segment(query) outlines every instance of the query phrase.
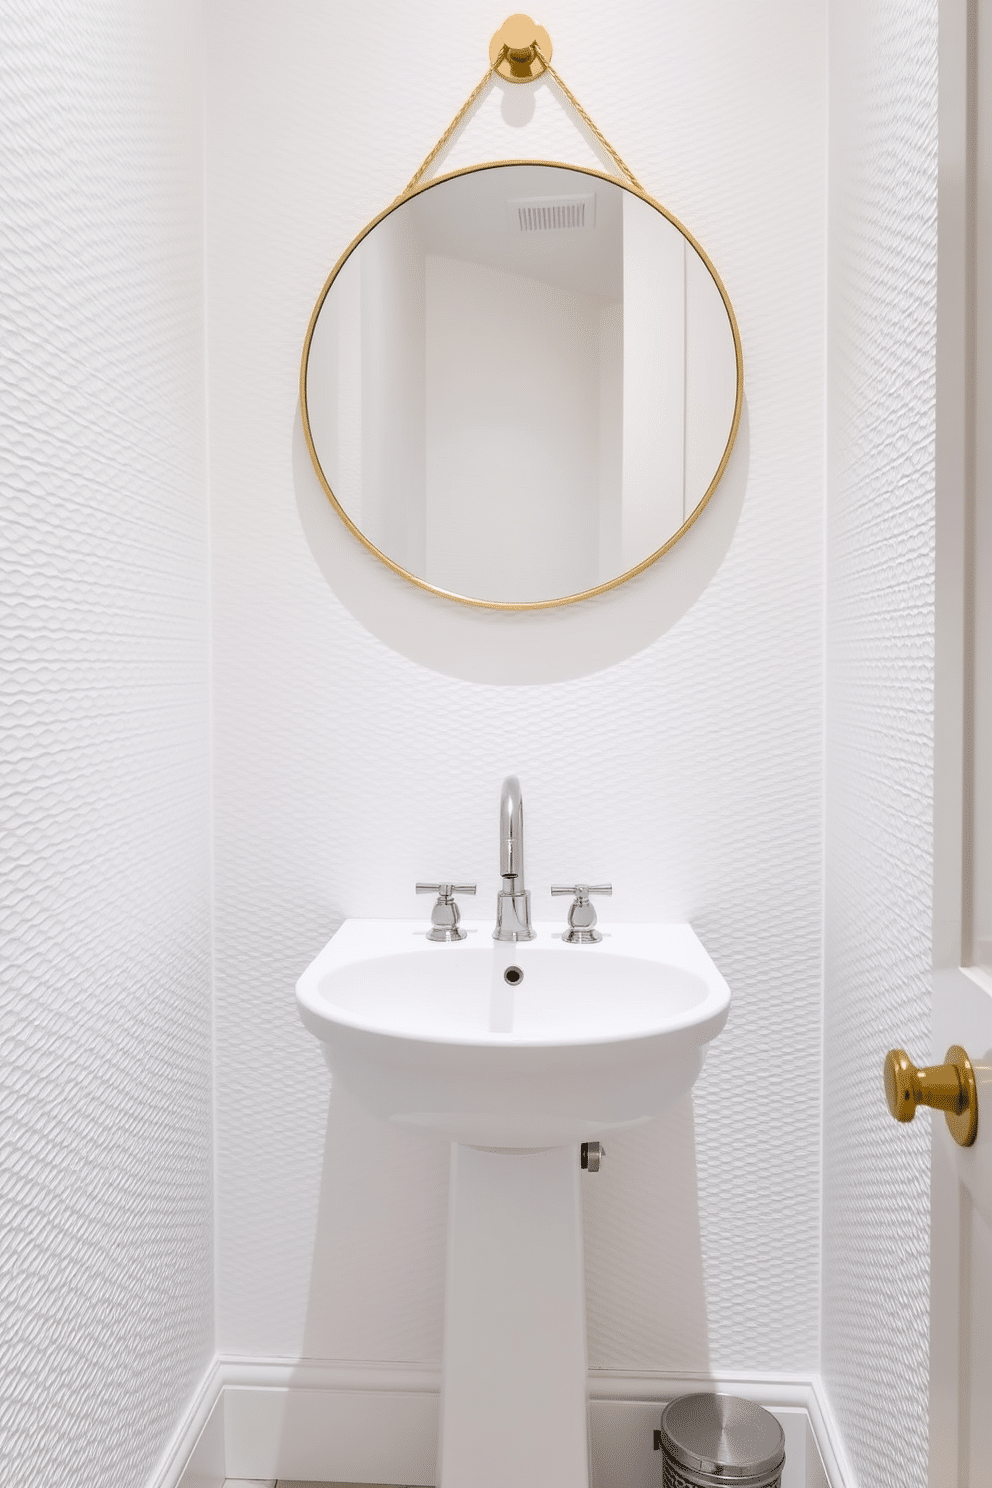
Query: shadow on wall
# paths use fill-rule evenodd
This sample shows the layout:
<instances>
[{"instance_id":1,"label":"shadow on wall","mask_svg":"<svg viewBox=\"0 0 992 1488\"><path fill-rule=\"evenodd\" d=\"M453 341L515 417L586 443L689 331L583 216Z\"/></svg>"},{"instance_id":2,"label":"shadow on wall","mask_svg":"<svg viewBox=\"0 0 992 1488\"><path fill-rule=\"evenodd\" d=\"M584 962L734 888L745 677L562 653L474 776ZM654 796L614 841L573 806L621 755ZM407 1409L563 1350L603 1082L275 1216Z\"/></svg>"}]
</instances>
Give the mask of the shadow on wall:
<instances>
[{"instance_id":1,"label":"shadow on wall","mask_svg":"<svg viewBox=\"0 0 992 1488\"><path fill-rule=\"evenodd\" d=\"M693 1108L691 1093L654 1121L610 1136L605 1140L606 1154L600 1173L583 1178L584 1236L587 1301L588 1354L590 1370L707 1374L710 1366L707 1315L702 1257Z\"/></svg>"},{"instance_id":2,"label":"shadow on wall","mask_svg":"<svg viewBox=\"0 0 992 1488\"><path fill-rule=\"evenodd\" d=\"M505 684L556 682L587 675L637 654L673 626L696 602L720 567L733 539L746 492L750 451L748 405L745 397L739 432L723 478L703 512L681 540L645 572L609 592L574 605L527 612L501 612L466 606L416 588L366 551L337 516L314 471L306 445L298 404L293 427L293 470L298 513L314 559L337 598L363 626L393 650L437 672L475 682Z\"/></svg>"}]
</instances>

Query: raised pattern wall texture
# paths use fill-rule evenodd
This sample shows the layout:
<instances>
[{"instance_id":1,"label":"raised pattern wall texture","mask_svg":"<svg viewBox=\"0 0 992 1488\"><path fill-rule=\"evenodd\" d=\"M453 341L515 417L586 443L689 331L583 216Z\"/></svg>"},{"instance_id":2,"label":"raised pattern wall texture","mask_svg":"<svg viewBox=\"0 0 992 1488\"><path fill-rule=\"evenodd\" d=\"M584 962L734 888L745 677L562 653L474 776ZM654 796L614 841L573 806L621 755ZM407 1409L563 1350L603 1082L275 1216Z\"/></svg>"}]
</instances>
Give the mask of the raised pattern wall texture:
<instances>
[{"instance_id":1,"label":"raised pattern wall texture","mask_svg":"<svg viewBox=\"0 0 992 1488\"><path fill-rule=\"evenodd\" d=\"M476 685L437 675L393 653L355 622L318 573L299 525L291 469L299 355L314 297L343 245L403 187L481 74L495 13L480 0L333 7L307 0L272 8L255 0L215 0L208 9L208 279L215 621L219 1347L234 1354L437 1361L440 1349L447 1153L370 1121L330 1084L315 1041L298 1025L294 979L346 915L424 916L414 881L447 873L479 881L479 915L487 916L497 888L496 814L501 777L518 771L527 801L529 874L539 917L561 915L546 886L567 874L613 879L603 918L690 919L733 986L734 1008L689 1105L656 1126L612 1140L607 1168L587 1185L590 1363L608 1368L813 1370L818 1360L820 1215L819 1065L821 1040L823 367L826 33L821 7L714 0L691 7L627 2L612 14L624 45L604 55L602 7L589 0L556 0L543 13L563 76L649 189L696 232L723 274L743 329L751 439L749 491L731 552L701 600L668 634L628 661L581 681L526 687ZM448 158L451 165L504 152L499 94ZM542 101L516 152L583 153ZM429 77L418 59L442 37L444 63Z\"/></svg>"},{"instance_id":2,"label":"raised pattern wall texture","mask_svg":"<svg viewBox=\"0 0 992 1488\"><path fill-rule=\"evenodd\" d=\"M0 476L4 535L0 550L3 713L0 1038L0 1477L6 1488L134 1488L145 1481L182 1415L212 1350L212 1315L206 520L203 446L199 26L195 4L8 0L0 14L0 249L4 279L0 308Z\"/></svg>"},{"instance_id":3,"label":"raised pattern wall texture","mask_svg":"<svg viewBox=\"0 0 992 1488\"><path fill-rule=\"evenodd\" d=\"M929 1128L894 1126L880 1097L879 1070L887 1047L929 1050L931 944L937 53L935 0L836 0L832 5L828 553L827 829L825 1047L823 1372L862 1488L923 1487L927 1480L927 1419Z\"/></svg>"}]
</instances>

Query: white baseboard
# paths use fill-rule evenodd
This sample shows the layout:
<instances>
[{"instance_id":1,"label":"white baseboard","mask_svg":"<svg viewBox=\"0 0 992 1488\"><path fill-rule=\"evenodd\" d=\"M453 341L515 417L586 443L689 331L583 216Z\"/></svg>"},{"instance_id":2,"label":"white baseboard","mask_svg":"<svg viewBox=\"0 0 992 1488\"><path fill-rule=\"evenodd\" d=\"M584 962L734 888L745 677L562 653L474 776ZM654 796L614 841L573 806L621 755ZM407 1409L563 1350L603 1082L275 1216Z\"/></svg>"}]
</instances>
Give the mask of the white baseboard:
<instances>
[{"instance_id":1,"label":"white baseboard","mask_svg":"<svg viewBox=\"0 0 992 1488\"><path fill-rule=\"evenodd\" d=\"M147 1488L222 1488L225 1478L387 1483L432 1486L435 1474L440 1373L414 1366L259 1359L218 1358L204 1377L186 1420ZM659 1456L652 1447L662 1404L688 1391L713 1390L745 1396L773 1412L786 1432L787 1460L781 1488L856 1488L827 1396L820 1378L758 1374L673 1376L596 1370L590 1373L590 1430L594 1488L660 1488Z\"/></svg>"},{"instance_id":2,"label":"white baseboard","mask_svg":"<svg viewBox=\"0 0 992 1488\"><path fill-rule=\"evenodd\" d=\"M825 1384L821 1377L817 1376L811 1381L810 1396L808 1408L812 1433L817 1443L825 1471L825 1482L829 1488L857 1488L857 1479L844 1445L843 1436L833 1410Z\"/></svg>"},{"instance_id":3,"label":"white baseboard","mask_svg":"<svg viewBox=\"0 0 992 1488\"><path fill-rule=\"evenodd\" d=\"M223 1426L223 1383L216 1356L203 1375L185 1415L148 1481L148 1488L216 1488L224 1482L226 1465Z\"/></svg>"}]
</instances>

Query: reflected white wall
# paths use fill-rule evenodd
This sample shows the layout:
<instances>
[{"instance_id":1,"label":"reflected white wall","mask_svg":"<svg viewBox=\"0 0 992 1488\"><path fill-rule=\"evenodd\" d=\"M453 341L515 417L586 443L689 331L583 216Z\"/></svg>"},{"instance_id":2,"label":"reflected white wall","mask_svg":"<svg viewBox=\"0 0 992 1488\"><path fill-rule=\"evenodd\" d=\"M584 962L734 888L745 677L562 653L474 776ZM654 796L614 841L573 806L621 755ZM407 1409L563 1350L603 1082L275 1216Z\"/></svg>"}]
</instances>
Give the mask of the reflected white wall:
<instances>
[{"instance_id":1,"label":"reflected white wall","mask_svg":"<svg viewBox=\"0 0 992 1488\"><path fill-rule=\"evenodd\" d=\"M685 281L685 241L681 233L642 200L628 193L623 198L623 418L621 568L627 570L658 549L682 525L684 480Z\"/></svg>"},{"instance_id":2,"label":"reflected white wall","mask_svg":"<svg viewBox=\"0 0 992 1488\"><path fill-rule=\"evenodd\" d=\"M458 593L512 600L539 599L592 587L598 571L599 402L599 303L591 297L482 265L429 254L427 261L427 361L428 579L437 586Z\"/></svg>"},{"instance_id":3,"label":"reflected white wall","mask_svg":"<svg viewBox=\"0 0 992 1488\"><path fill-rule=\"evenodd\" d=\"M623 373L623 305L618 302L602 306L599 315L599 556L597 582L605 582L623 571L621 556L622 488L624 378Z\"/></svg>"},{"instance_id":4,"label":"reflected white wall","mask_svg":"<svg viewBox=\"0 0 992 1488\"><path fill-rule=\"evenodd\" d=\"M373 543L407 570L422 572L425 559L425 377L425 257L413 214L394 211L361 244L361 474L363 530Z\"/></svg>"}]
</instances>

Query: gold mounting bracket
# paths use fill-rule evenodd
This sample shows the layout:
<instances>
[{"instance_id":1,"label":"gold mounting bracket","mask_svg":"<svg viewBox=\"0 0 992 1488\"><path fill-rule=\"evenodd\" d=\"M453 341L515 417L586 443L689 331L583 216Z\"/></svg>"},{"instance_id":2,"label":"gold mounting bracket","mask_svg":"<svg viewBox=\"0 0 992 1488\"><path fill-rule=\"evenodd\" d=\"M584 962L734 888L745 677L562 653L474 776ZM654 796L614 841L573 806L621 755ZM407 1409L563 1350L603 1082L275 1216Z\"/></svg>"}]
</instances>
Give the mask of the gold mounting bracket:
<instances>
[{"instance_id":1,"label":"gold mounting bracket","mask_svg":"<svg viewBox=\"0 0 992 1488\"><path fill-rule=\"evenodd\" d=\"M884 1063L884 1084L887 1103L892 1117L901 1122L912 1121L919 1104L943 1111L952 1137L960 1146L971 1146L976 1139L978 1126L978 1107L977 1086L971 1061L963 1048L955 1045L948 1049L943 1065L917 1068L904 1050L889 1050Z\"/></svg>"},{"instance_id":2,"label":"gold mounting bracket","mask_svg":"<svg viewBox=\"0 0 992 1488\"><path fill-rule=\"evenodd\" d=\"M489 68L409 182L401 196L409 194L421 184L494 75L515 83L531 83L546 74L550 76L594 137L616 164L622 176L639 192L643 193L642 186L582 106L551 64L552 44L547 31L524 14L515 14L509 18L491 40L489 51Z\"/></svg>"},{"instance_id":3,"label":"gold mounting bracket","mask_svg":"<svg viewBox=\"0 0 992 1488\"><path fill-rule=\"evenodd\" d=\"M543 75L552 56L552 45L548 32L525 14L517 13L509 17L490 41L489 54L492 70L499 76L513 83L525 83L533 81Z\"/></svg>"}]
</instances>

